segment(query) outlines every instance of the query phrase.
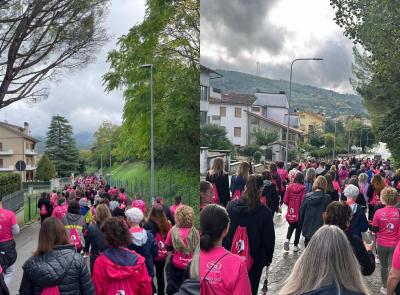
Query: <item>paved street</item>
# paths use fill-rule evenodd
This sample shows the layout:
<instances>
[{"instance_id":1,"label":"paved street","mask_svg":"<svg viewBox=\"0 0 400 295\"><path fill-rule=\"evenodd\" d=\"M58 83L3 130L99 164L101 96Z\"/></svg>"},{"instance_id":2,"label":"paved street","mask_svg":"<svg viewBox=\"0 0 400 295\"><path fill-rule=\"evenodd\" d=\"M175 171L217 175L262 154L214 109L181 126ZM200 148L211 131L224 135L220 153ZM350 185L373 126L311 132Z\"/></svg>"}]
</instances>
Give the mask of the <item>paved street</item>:
<instances>
[{"instance_id":1,"label":"paved street","mask_svg":"<svg viewBox=\"0 0 400 295\"><path fill-rule=\"evenodd\" d=\"M280 287L285 279L289 274L295 262L300 255L302 251L295 253L293 251L287 252L283 251L283 245L285 238L287 228L287 224L283 213L281 217L274 217L276 236L276 246L273 261L269 271L269 290L268 294L272 295L277 294ZM18 294L19 285L22 278L22 265L31 255L37 245L38 233L40 227L39 223L34 223L24 229L16 239L18 255L16 270L11 286L11 295L15 295ZM380 266L379 263L373 275L365 278L372 294L379 294L380 284ZM260 283L260 291L266 274L264 273ZM301 240L301 248L304 249L303 240ZM292 236L292 241L293 243L294 236ZM291 244L291 249L293 248L293 244Z\"/></svg>"}]
</instances>

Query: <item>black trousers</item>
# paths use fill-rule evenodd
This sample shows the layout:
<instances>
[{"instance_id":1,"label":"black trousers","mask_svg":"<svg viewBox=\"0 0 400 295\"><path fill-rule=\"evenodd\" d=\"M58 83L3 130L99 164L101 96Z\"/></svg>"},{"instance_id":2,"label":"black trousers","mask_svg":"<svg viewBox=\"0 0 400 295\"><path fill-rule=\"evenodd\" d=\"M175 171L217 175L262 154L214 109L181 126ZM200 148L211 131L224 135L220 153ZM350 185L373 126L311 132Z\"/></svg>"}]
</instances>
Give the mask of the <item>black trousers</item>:
<instances>
[{"instance_id":1,"label":"black trousers","mask_svg":"<svg viewBox=\"0 0 400 295\"><path fill-rule=\"evenodd\" d=\"M171 261L167 263L166 267L167 283L166 294L168 295L172 295L178 292L180 287L183 282L183 281L185 270L180 269L174 266Z\"/></svg>"},{"instance_id":2,"label":"black trousers","mask_svg":"<svg viewBox=\"0 0 400 295\"><path fill-rule=\"evenodd\" d=\"M157 295L164 295L165 293L165 288L164 271L166 262L165 260L163 261L154 261L156 275L157 283Z\"/></svg>"},{"instance_id":3,"label":"black trousers","mask_svg":"<svg viewBox=\"0 0 400 295\"><path fill-rule=\"evenodd\" d=\"M301 227L300 227L298 222L294 223L289 223L288 231L287 234L286 238L289 240L290 240L294 230L295 230L295 235L294 246L298 246L300 239L301 231Z\"/></svg>"},{"instance_id":4,"label":"black trousers","mask_svg":"<svg viewBox=\"0 0 400 295\"><path fill-rule=\"evenodd\" d=\"M248 273L252 291L252 295L257 295L261 277L264 266L259 265L257 264L253 264L253 265Z\"/></svg>"}]
</instances>

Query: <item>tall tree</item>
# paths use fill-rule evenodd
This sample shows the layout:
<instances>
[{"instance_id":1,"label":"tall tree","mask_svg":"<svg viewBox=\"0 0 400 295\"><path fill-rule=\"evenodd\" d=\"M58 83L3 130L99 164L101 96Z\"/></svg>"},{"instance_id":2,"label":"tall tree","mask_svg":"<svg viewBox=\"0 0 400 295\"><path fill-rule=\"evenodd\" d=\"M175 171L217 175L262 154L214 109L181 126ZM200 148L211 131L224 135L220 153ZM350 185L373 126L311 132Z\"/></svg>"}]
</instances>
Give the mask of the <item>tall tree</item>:
<instances>
[{"instance_id":1,"label":"tall tree","mask_svg":"<svg viewBox=\"0 0 400 295\"><path fill-rule=\"evenodd\" d=\"M94 58L94 53L107 39L103 25L105 9L109 0L42 0L32 1L10 0L0 2L0 109L22 99L27 99L34 101L47 97L48 91L45 81L55 77L63 70L74 70L84 66Z\"/></svg>"},{"instance_id":2,"label":"tall tree","mask_svg":"<svg viewBox=\"0 0 400 295\"><path fill-rule=\"evenodd\" d=\"M103 167L107 167L111 150L112 162L116 160L125 160L125 157L123 153L119 153L118 144L120 132L121 127L112 123L108 121L104 121L102 124L94 134L94 140L93 145L91 149L91 160L96 167L100 167L101 159L103 162Z\"/></svg>"},{"instance_id":3,"label":"tall tree","mask_svg":"<svg viewBox=\"0 0 400 295\"><path fill-rule=\"evenodd\" d=\"M212 149L233 150L233 145L226 136L227 134L226 130L224 128L214 124L208 124L204 126L203 125L200 131L200 145L203 147L207 147Z\"/></svg>"},{"instance_id":4,"label":"tall tree","mask_svg":"<svg viewBox=\"0 0 400 295\"><path fill-rule=\"evenodd\" d=\"M79 165L79 152L76 146L75 140L73 136L73 131L66 118L59 115L55 115L57 116L53 116L47 133L46 148L45 154L50 158L54 164L59 177L65 177L70 175L76 172Z\"/></svg>"},{"instance_id":5,"label":"tall tree","mask_svg":"<svg viewBox=\"0 0 400 295\"><path fill-rule=\"evenodd\" d=\"M154 64L154 112L155 150L157 163L166 163L196 171L199 164L195 156L199 151L199 35L200 31L199 0L182 0L176 1L146 0L146 14L143 22L133 27L129 32L119 40L120 49L109 53L108 60L111 65L111 70L104 77L106 84L107 90L111 91L117 88L125 88L124 94L125 102L121 135L121 148L126 155L133 156L148 161L150 157L150 70L139 67L145 63Z\"/></svg>"},{"instance_id":6,"label":"tall tree","mask_svg":"<svg viewBox=\"0 0 400 295\"><path fill-rule=\"evenodd\" d=\"M36 179L44 181L48 181L56 176L56 171L54 165L47 156L48 155L43 155L39 161L38 164L36 172Z\"/></svg>"}]
</instances>

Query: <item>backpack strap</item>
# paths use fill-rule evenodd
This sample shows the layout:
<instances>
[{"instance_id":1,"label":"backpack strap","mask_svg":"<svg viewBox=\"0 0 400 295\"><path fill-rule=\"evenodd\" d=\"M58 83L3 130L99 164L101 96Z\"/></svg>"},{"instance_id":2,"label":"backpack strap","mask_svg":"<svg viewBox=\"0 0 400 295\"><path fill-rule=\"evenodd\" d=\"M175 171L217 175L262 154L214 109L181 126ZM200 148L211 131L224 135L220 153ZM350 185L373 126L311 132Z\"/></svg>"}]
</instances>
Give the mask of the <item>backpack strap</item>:
<instances>
[{"instance_id":1,"label":"backpack strap","mask_svg":"<svg viewBox=\"0 0 400 295\"><path fill-rule=\"evenodd\" d=\"M207 272L203 279L203 283L205 281L209 286L213 293L216 295L216 294L212 288L210 283L206 278L211 271L223 258L229 254L231 253L228 252L226 253L217 260L213 265Z\"/></svg>"}]
</instances>

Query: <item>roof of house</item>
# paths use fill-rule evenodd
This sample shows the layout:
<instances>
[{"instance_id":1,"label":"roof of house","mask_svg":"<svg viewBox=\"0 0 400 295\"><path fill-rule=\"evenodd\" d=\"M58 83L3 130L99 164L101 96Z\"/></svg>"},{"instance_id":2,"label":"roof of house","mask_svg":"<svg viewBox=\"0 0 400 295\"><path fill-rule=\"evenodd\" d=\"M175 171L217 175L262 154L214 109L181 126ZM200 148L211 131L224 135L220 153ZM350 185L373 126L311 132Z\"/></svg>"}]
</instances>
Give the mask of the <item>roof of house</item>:
<instances>
[{"instance_id":1,"label":"roof of house","mask_svg":"<svg viewBox=\"0 0 400 295\"><path fill-rule=\"evenodd\" d=\"M209 97L209 103L214 104L226 104L243 105L248 106L253 104L256 99L254 95L248 94L228 93L222 93L221 95L221 99Z\"/></svg>"},{"instance_id":2,"label":"roof of house","mask_svg":"<svg viewBox=\"0 0 400 295\"><path fill-rule=\"evenodd\" d=\"M298 116L294 115L291 114L290 117L290 126L295 127L293 128L298 128L300 125L300 120ZM287 114L285 114L285 122L287 122Z\"/></svg>"},{"instance_id":3,"label":"roof of house","mask_svg":"<svg viewBox=\"0 0 400 295\"><path fill-rule=\"evenodd\" d=\"M271 124L282 128L287 128L287 125L281 123L272 119L265 117L249 111L245 110L248 114L256 118ZM290 127L289 126L289 130L292 132L300 134L303 134L303 132L302 130Z\"/></svg>"},{"instance_id":4,"label":"roof of house","mask_svg":"<svg viewBox=\"0 0 400 295\"><path fill-rule=\"evenodd\" d=\"M0 122L0 126L1 126L10 131L11 131L24 138L27 139L31 140L35 142L39 142L39 140L32 137L28 135L24 134L24 128L16 125L11 124L4 122Z\"/></svg>"},{"instance_id":5,"label":"roof of house","mask_svg":"<svg viewBox=\"0 0 400 295\"><path fill-rule=\"evenodd\" d=\"M261 106L273 107L288 108L288 102L286 94L282 93L255 93L256 100L253 104Z\"/></svg>"},{"instance_id":6,"label":"roof of house","mask_svg":"<svg viewBox=\"0 0 400 295\"><path fill-rule=\"evenodd\" d=\"M223 77L223 75L217 72L216 71L209 68L203 65L200 65L200 67L201 71L209 73L212 73L217 75L221 77Z\"/></svg>"},{"instance_id":7,"label":"roof of house","mask_svg":"<svg viewBox=\"0 0 400 295\"><path fill-rule=\"evenodd\" d=\"M290 114L293 115L297 115L306 114L320 119L321 120L325 121L326 118L322 115L317 113L311 112L298 112Z\"/></svg>"}]
</instances>

